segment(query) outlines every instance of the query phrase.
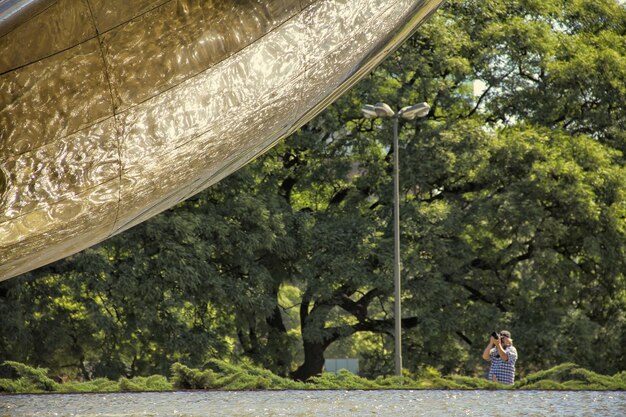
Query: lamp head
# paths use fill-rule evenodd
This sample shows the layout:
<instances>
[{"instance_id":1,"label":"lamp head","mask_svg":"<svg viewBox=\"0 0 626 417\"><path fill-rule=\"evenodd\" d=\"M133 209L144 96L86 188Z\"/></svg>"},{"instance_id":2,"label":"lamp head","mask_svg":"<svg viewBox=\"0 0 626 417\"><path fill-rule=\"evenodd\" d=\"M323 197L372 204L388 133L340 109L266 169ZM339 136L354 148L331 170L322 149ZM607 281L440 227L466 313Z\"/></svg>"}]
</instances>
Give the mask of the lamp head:
<instances>
[{"instance_id":1,"label":"lamp head","mask_svg":"<svg viewBox=\"0 0 626 417\"><path fill-rule=\"evenodd\" d=\"M362 112L365 118L371 119L373 118L377 118L378 116L373 105L367 104L362 108Z\"/></svg>"},{"instance_id":2,"label":"lamp head","mask_svg":"<svg viewBox=\"0 0 626 417\"><path fill-rule=\"evenodd\" d=\"M401 109L399 113L401 117L407 120L412 120L418 117L420 118L425 117L430 112L430 107L427 103L423 102L412 106L407 106Z\"/></svg>"},{"instance_id":3,"label":"lamp head","mask_svg":"<svg viewBox=\"0 0 626 417\"><path fill-rule=\"evenodd\" d=\"M395 116L395 113L391 107L385 103L379 102L374 105L374 108L379 118L380 117L387 117L387 118Z\"/></svg>"}]
</instances>

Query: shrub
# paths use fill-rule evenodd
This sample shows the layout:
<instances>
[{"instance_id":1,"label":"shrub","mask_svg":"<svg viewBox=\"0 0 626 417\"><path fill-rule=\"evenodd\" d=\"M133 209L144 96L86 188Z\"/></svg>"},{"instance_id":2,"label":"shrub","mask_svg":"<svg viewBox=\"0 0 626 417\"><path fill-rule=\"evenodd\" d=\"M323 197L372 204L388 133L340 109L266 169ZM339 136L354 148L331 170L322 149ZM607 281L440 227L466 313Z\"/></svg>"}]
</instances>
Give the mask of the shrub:
<instances>
[{"instance_id":1,"label":"shrub","mask_svg":"<svg viewBox=\"0 0 626 417\"><path fill-rule=\"evenodd\" d=\"M547 370L538 372L521 379L512 386L493 383L485 379L462 376L453 376L443 377L435 369L429 369L417 375L393 376L381 376L373 380L360 377L342 369L338 374L325 373L320 376L314 377L305 383L283 378L248 362L237 365L215 359L206 363L203 370L193 369L179 363L173 364L171 382L163 376L155 375L149 377L121 378L118 382L100 378L92 381L57 384L47 376L47 370L43 368L35 368L16 362L4 362L16 371L17 379L0 379L0 392L11 393L56 392L71 392L168 391L174 389L184 389L207 390L211 389L242 390L311 389L339 389L343 390L358 389L508 389L575 390L626 390L626 372L621 372L611 376L601 375L569 363L563 364Z\"/></svg>"},{"instance_id":2,"label":"shrub","mask_svg":"<svg viewBox=\"0 0 626 417\"><path fill-rule=\"evenodd\" d=\"M180 389L209 389L216 388L216 382L217 378L215 374L211 369L203 371L189 368L188 367L179 363L174 363L171 368L172 374L172 383L175 388Z\"/></svg>"},{"instance_id":3,"label":"shrub","mask_svg":"<svg viewBox=\"0 0 626 417\"><path fill-rule=\"evenodd\" d=\"M44 368L35 368L18 362L10 361L5 361L4 364L13 368L19 376L17 387L22 386L31 386L33 391L54 391L57 387L58 384L47 376L48 369Z\"/></svg>"}]
</instances>

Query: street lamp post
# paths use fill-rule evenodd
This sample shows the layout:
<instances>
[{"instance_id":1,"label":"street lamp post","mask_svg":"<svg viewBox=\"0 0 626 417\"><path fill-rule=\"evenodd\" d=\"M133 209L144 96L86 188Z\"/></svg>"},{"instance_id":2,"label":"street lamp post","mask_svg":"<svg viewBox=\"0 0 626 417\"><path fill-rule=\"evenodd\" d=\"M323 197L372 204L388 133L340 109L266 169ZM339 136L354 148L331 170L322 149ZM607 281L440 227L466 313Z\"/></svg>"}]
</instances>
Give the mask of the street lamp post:
<instances>
[{"instance_id":1,"label":"street lamp post","mask_svg":"<svg viewBox=\"0 0 626 417\"><path fill-rule=\"evenodd\" d=\"M403 107L399 112L394 112L391 107L384 103L378 103L375 105L365 105L362 110L363 114L366 118L393 118L393 177L394 223L394 322L395 331L394 333L395 349L395 373L398 377L402 375L401 319L401 271L400 248L400 219L399 196L399 158L398 131L399 117L408 120L412 120L418 117L425 117L428 113L431 107L426 103L421 103L411 106Z\"/></svg>"}]
</instances>

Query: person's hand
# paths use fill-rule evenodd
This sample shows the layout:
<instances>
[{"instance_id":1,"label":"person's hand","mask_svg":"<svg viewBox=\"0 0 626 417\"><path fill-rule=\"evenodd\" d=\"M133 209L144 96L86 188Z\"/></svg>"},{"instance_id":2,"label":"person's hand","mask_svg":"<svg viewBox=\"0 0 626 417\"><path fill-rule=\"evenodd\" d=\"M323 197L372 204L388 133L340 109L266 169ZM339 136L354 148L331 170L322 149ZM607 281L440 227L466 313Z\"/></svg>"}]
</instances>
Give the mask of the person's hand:
<instances>
[{"instance_id":1,"label":"person's hand","mask_svg":"<svg viewBox=\"0 0 626 417\"><path fill-rule=\"evenodd\" d=\"M490 341L491 345L494 345L494 347L499 340L498 338L494 338L493 336L490 336Z\"/></svg>"}]
</instances>

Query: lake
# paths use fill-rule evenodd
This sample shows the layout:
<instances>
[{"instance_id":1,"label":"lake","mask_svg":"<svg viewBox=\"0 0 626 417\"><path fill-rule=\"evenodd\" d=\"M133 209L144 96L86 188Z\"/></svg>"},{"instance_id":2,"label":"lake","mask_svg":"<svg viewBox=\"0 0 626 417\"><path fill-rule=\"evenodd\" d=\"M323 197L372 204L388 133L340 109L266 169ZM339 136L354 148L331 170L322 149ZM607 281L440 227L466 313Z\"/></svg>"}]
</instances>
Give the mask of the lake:
<instances>
[{"instance_id":1,"label":"lake","mask_svg":"<svg viewBox=\"0 0 626 417\"><path fill-rule=\"evenodd\" d=\"M615 416L626 416L626 391L511 391L399 390L348 391L336 390L317 390L313 391L185 391L154 393L67 394L21 395L0 395L0 416L79 416L83 417L156 416L184 416L188 417L223 416L325 416L331 417L350 416L532 416Z\"/></svg>"}]
</instances>

